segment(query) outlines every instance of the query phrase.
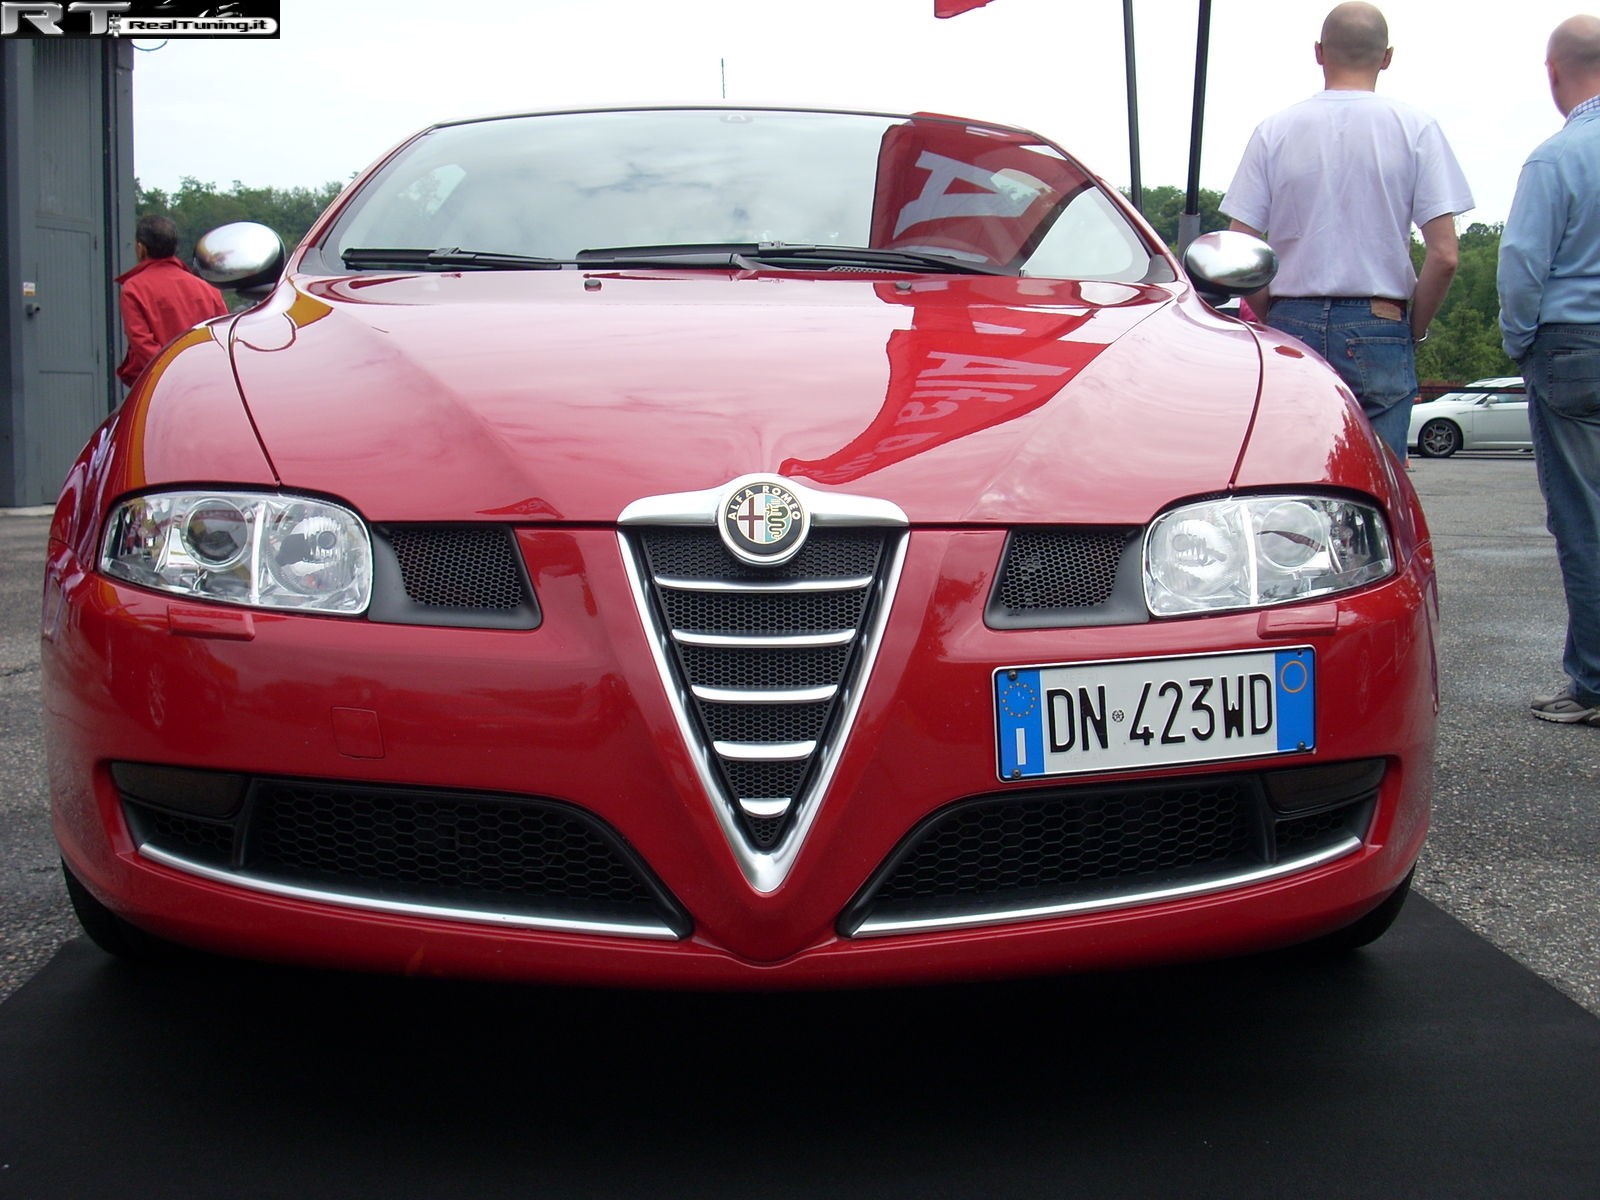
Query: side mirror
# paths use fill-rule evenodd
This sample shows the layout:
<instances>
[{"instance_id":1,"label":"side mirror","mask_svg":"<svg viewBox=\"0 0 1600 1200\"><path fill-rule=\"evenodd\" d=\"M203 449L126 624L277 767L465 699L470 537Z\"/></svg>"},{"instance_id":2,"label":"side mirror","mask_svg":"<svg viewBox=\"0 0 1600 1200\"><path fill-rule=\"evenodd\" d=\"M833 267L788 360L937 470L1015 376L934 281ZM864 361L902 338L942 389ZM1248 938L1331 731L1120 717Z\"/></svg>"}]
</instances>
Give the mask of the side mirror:
<instances>
[{"instance_id":1,"label":"side mirror","mask_svg":"<svg viewBox=\"0 0 1600 1200\"><path fill-rule=\"evenodd\" d=\"M1217 231L1197 236L1184 253L1183 263L1198 291L1209 299L1249 294L1267 286L1275 276L1279 266L1276 254L1267 243L1250 235L1235 231Z\"/></svg>"},{"instance_id":2,"label":"side mirror","mask_svg":"<svg viewBox=\"0 0 1600 1200\"><path fill-rule=\"evenodd\" d=\"M264 225L252 222L235 222L215 228L197 239L195 250L195 268L200 277L220 288L230 288L247 297L261 298L275 285L284 267L286 256L283 241L276 232Z\"/></svg>"}]
</instances>

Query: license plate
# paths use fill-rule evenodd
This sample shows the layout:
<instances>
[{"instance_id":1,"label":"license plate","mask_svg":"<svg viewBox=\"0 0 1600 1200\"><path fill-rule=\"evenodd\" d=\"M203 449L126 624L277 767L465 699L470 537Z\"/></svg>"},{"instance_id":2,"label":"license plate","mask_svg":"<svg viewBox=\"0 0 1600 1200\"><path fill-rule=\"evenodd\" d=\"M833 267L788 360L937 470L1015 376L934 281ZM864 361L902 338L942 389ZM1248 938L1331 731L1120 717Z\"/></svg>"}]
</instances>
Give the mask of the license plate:
<instances>
[{"instance_id":1,"label":"license plate","mask_svg":"<svg viewBox=\"0 0 1600 1200\"><path fill-rule=\"evenodd\" d=\"M994 676L999 774L1009 780L1277 755L1311 750L1315 744L1315 654L1309 646L1283 650L1001 669Z\"/></svg>"}]
</instances>

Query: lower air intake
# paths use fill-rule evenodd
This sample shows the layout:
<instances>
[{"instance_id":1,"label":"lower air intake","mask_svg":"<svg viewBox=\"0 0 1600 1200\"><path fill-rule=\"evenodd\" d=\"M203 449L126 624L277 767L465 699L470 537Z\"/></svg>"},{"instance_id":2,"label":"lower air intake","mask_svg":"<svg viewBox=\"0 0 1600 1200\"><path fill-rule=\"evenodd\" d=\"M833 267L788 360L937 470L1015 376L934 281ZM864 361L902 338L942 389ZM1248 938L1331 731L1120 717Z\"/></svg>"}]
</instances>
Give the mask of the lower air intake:
<instances>
[{"instance_id":1,"label":"lower air intake","mask_svg":"<svg viewBox=\"0 0 1600 1200\"><path fill-rule=\"evenodd\" d=\"M1144 897L1247 877L1263 869L1308 862L1354 848L1366 834L1382 772L1381 765L1302 811L1278 811L1303 776L1307 787L1321 785L1329 775L1326 768L1273 772L1271 795L1261 774L1199 777L1124 787L1063 788L981 797L955 804L923 821L888 859L839 922L845 935L941 923L961 924L1018 919L1020 914L1085 907L1114 907L1119 897L1142 903Z\"/></svg>"},{"instance_id":2,"label":"lower air intake","mask_svg":"<svg viewBox=\"0 0 1600 1200\"><path fill-rule=\"evenodd\" d=\"M123 794L125 812L138 844L203 868L267 884L428 908L556 919L570 923L655 922L683 934L688 920L623 839L598 819L570 805L544 799L272 779L250 780L237 813L221 816L180 811L183 797L161 795L159 769L146 771L138 795Z\"/></svg>"}]
</instances>

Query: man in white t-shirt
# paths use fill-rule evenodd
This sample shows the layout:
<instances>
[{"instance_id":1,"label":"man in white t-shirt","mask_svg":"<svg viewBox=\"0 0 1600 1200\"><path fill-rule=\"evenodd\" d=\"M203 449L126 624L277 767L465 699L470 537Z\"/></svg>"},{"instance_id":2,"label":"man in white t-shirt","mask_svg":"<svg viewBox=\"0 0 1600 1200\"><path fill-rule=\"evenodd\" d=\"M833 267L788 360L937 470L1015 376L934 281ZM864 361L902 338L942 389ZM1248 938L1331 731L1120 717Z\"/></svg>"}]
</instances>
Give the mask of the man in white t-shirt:
<instances>
[{"instance_id":1,"label":"man in white t-shirt","mask_svg":"<svg viewBox=\"0 0 1600 1200\"><path fill-rule=\"evenodd\" d=\"M1300 339L1329 361L1356 394L1376 431L1404 461L1411 403L1417 393L1414 350L1440 307L1456 269L1458 254L1454 217L1474 206L1466 180L1436 121L1418 109L1375 93L1377 77L1392 61L1386 21L1373 4L1341 3L1328 14L1314 52L1324 74L1325 91L1265 119L1256 129L1221 206L1234 228L1266 238L1278 255L1281 267L1269 291L1248 298L1258 318ZM1427 254L1419 275L1410 259L1411 227L1420 229Z\"/></svg>"}]
</instances>

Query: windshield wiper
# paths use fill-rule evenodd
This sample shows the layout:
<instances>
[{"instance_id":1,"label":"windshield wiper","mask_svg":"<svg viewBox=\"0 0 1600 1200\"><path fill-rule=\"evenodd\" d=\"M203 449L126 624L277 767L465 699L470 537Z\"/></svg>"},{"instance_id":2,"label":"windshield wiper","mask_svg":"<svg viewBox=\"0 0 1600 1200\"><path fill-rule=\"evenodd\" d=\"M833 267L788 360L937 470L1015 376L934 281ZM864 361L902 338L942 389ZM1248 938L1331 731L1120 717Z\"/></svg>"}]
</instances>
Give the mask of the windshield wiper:
<instances>
[{"instance_id":1,"label":"windshield wiper","mask_svg":"<svg viewBox=\"0 0 1600 1200\"><path fill-rule=\"evenodd\" d=\"M340 256L346 268L478 269L509 270L557 269L566 266L732 268L748 270L760 264L801 264L811 267L853 266L898 271L1014 276L1018 272L999 266L913 250L766 241L762 242L646 245L584 249L568 259L445 248L348 248Z\"/></svg>"},{"instance_id":2,"label":"windshield wiper","mask_svg":"<svg viewBox=\"0 0 1600 1200\"><path fill-rule=\"evenodd\" d=\"M351 248L342 251L341 258L346 268L377 267L442 269L462 267L481 269L554 269L568 265L566 260L523 255L463 250L459 248L422 249L418 248Z\"/></svg>"},{"instance_id":3,"label":"windshield wiper","mask_svg":"<svg viewBox=\"0 0 1600 1200\"><path fill-rule=\"evenodd\" d=\"M901 249L773 242L760 244L750 256L761 261L774 262L792 259L819 265L875 266L887 269L947 273L1016 276L1016 271L987 262L977 262L931 253Z\"/></svg>"},{"instance_id":4,"label":"windshield wiper","mask_svg":"<svg viewBox=\"0 0 1600 1200\"><path fill-rule=\"evenodd\" d=\"M749 268L758 263L781 264L789 261L810 266L869 266L887 270L1015 276L1014 271L986 263L978 263L923 252L893 249L770 242L627 246L580 250L574 259L579 266L624 266L628 265Z\"/></svg>"},{"instance_id":5,"label":"windshield wiper","mask_svg":"<svg viewBox=\"0 0 1600 1200\"><path fill-rule=\"evenodd\" d=\"M578 266L659 266L751 269L754 265L748 257L757 247L758 243L696 243L607 247L580 250L574 258Z\"/></svg>"}]
</instances>

